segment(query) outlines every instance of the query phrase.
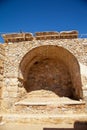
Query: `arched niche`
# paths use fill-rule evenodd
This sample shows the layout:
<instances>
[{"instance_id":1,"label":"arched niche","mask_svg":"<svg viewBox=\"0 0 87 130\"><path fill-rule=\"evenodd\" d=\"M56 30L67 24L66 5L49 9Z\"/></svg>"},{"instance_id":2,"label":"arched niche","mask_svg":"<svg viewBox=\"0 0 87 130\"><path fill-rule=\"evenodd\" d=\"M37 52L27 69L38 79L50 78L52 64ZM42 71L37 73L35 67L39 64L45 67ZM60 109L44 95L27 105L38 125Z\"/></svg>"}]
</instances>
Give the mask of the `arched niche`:
<instances>
[{"instance_id":1,"label":"arched niche","mask_svg":"<svg viewBox=\"0 0 87 130\"><path fill-rule=\"evenodd\" d=\"M52 91L58 95L58 96L63 97L63 96L78 100L82 98L83 98L82 87L80 73L80 68L77 60L75 56L70 52L66 49L62 47L55 45L44 45L35 48L29 51L22 59L19 66L20 73L19 74L19 79L21 80L26 91L27 92L43 89Z\"/></svg>"}]
</instances>

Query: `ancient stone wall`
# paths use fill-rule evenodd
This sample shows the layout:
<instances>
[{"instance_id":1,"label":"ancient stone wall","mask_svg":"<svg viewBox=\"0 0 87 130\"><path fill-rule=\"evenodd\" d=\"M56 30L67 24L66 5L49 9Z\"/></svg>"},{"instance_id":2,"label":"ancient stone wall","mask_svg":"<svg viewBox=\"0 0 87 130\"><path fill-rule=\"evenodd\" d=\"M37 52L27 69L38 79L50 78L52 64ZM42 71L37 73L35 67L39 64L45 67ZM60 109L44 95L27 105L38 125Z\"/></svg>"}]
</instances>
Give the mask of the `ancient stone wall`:
<instances>
[{"instance_id":1,"label":"ancient stone wall","mask_svg":"<svg viewBox=\"0 0 87 130\"><path fill-rule=\"evenodd\" d=\"M87 65L87 52L85 52L84 45L82 44L87 42L87 39L60 39L54 40L50 39L52 40L36 40L30 41L18 42L5 44L5 53L6 55L4 67L4 83L3 96L2 96L4 100L3 101L3 109L9 110L8 109L9 107L11 112L11 107L14 107L14 103L18 101L22 95L23 94L25 93L25 90L22 86L21 88L22 84L20 82L21 79L22 81L22 76L19 75L21 75L20 68L19 66L25 55L31 50L37 47L43 46L46 45L54 45L63 47L70 51L78 60L80 62L86 65ZM84 84L83 85L84 87Z\"/></svg>"},{"instance_id":2,"label":"ancient stone wall","mask_svg":"<svg viewBox=\"0 0 87 130\"><path fill-rule=\"evenodd\" d=\"M0 44L0 104L1 106L2 95L2 91L4 87L4 81L3 83L4 75L3 77L4 71L4 65L5 55L5 51L4 46Z\"/></svg>"},{"instance_id":3,"label":"ancient stone wall","mask_svg":"<svg viewBox=\"0 0 87 130\"><path fill-rule=\"evenodd\" d=\"M19 121L19 116L21 121L25 120L25 123L27 119L25 115L29 116L28 123L31 115L35 121L37 115L42 115L38 121L42 121L43 116L49 115L53 117L67 115L68 121L68 114L79 114L83 115L86 114L87 108L87 72L86 74L87 66L87 39L78 38L78 31L69 31L65 32L37 32L34 36L30 33L26 33L4 34L3 36L5 43L0 45L0 111L3 116L4 120L11 120L14 122L15 120ZM22 115L24 120L21 119ZM86 106L84 101L84 100L86 101ZM59 117L57 121L58 124ZM83 118L85 120L84 115ZM82 79L82 84L81 82Z\"/></svg>"}]
</instances>

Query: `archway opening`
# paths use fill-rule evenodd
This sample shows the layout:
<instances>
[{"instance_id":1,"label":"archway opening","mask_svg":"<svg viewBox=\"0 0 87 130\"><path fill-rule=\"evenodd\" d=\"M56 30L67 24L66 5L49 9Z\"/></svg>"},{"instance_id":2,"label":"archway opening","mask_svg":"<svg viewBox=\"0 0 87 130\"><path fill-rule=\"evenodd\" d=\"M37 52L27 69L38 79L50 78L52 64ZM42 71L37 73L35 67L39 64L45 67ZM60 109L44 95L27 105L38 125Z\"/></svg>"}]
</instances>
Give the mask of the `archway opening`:
<instances>
[{"instance_id":1,"label":"archway opening","mask_svg":"<svg viewBox=\"0 0 87 130\"><path fill-rule=\"evenodd\" d=\"M33 92L39 93L37 92L38 90L40 95L42 92L42 96L47 96L48 94L48 98L53 92L53 96L54 94L59 97L68 97L72 99L76 99L78 100L82 98L82 86L81 82L79 65L77 60L74 55L72 55L69 51L62 47L51 45L45 45L33 49L24 56L20 64L20 68L21 72L19 76L23 84L23 86L28 94L32 95L31 93ZM36 95L38 95L37 93Z\"/></svg>"}]
</instances>

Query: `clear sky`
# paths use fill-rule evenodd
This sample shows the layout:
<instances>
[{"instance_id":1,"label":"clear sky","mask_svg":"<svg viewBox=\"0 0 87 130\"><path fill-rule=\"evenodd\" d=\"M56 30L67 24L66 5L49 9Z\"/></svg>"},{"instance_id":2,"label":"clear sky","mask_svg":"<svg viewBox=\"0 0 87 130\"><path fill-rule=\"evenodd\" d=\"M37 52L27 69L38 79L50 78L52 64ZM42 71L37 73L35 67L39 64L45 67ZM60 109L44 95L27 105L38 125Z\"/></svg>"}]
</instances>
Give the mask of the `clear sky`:
<instances>
[{"instance_id":1,"label":"clear sky","mask_svg":"<svg viewBox=\"0 0 87 130\"><path fill-rule=\"evenodd\" d=\"M87 34L87 0L0 0L0 34L3 33L17 33L21 31L26 32L32 32L32 33L40 31L61 31L74 30L78 30L80 34ZM2 42L2 40L0 37L0 41Z\"/></svg>"}]
</instances>

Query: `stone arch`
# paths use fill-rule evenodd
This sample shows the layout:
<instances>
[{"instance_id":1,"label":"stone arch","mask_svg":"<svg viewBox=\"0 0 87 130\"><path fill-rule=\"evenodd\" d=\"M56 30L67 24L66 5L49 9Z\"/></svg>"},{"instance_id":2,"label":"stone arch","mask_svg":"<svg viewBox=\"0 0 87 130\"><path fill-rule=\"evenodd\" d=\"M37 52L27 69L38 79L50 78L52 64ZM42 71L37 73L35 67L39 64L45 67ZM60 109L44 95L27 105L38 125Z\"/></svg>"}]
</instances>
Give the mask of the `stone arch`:
<instances>
[{"instance_id":1,"label":"stone arch","mask_svg":"<svg viewBox=\"0 0 87 130\"><path fill-rule=\"evenodd\" d=\"M39 88L47 90L48 89L55 92L56 94L60 96L64 96L69 97L73 99L79 99L83 98L82 87L80 73L80 69L79 64L75 56L70 52L66 49L62 47L55 45L44 45L35 48L29 51L22 59L19 66L20 71L19 76L19 78L23 84L27 92L34 91L32 90L39 89L37 90L41 89Z\"/></svg>"}]
</instances>

